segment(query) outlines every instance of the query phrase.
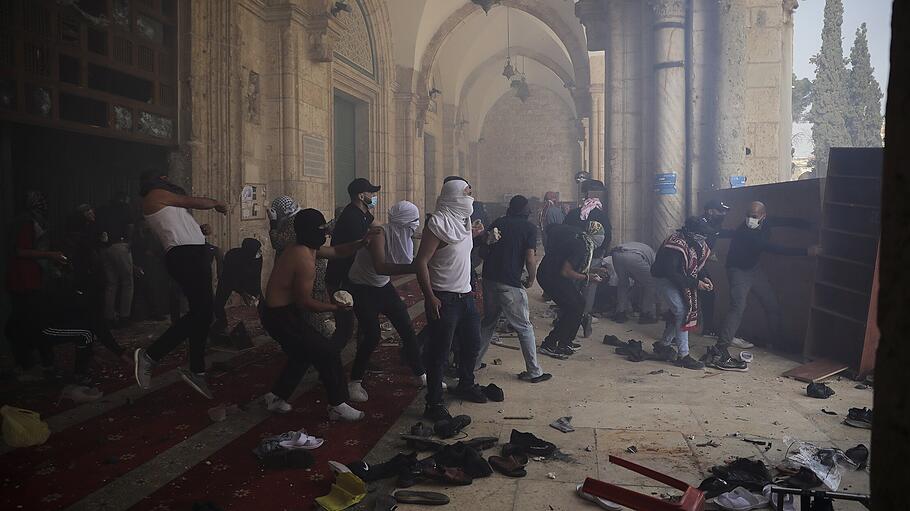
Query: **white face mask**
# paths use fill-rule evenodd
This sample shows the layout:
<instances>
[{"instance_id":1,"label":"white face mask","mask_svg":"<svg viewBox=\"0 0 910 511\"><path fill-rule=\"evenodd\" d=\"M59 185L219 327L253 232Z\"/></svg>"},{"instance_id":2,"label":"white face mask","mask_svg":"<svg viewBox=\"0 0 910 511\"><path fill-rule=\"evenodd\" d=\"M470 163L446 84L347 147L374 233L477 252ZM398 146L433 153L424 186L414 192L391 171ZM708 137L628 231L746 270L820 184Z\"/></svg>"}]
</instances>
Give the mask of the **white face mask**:
<instances>
[{"instance_id":1,"label":"white face mask","mask_svg":"<svg viewBox=\"0 0 910 511\"><path fill-rule=\"evenodd\" d=\"M760 219L750 217L746 219L746 224L748 228L752 229L756 229L758 228L760 224Z\"/></svg>"}]
</instances>

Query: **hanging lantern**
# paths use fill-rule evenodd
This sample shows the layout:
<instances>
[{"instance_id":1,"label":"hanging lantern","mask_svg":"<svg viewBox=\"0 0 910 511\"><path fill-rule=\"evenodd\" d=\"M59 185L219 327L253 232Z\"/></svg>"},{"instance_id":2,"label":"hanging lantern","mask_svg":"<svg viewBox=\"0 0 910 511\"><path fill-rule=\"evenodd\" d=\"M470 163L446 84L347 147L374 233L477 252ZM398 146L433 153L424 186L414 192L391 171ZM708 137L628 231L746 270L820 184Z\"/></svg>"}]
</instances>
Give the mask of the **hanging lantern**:
<instances>
[{"instance_id":1,"label":"hanging lantern","mask_svg":"<svg viewBox=\"0 0 910 511\"><path fill-rule=\"evenodd\" d=\"M503 70L502 75L503 76L510 80L516 74L511 62L511 59L507 57L507 60Z\"/></svg>"},{"instance_id":2,"label":"hanging lantern","mask_svg":"<svg viewBox=\"0 0 910 511\"><path fill-rule=\"evenodd\" d=\"M472 0L472 3L479 5L483 10L487 15L491 9L495 4L499 4L501 0Z\"/></svg>"}]
</instances>

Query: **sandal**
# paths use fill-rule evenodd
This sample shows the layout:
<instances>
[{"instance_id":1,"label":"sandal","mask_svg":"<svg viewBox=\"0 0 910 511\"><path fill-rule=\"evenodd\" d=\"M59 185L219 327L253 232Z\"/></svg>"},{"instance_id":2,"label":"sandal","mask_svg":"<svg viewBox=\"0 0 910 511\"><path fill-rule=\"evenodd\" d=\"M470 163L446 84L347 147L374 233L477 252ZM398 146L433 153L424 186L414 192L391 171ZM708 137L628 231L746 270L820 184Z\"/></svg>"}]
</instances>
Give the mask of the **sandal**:
<instances>
[{"instance_id":1,"label":"sandal","mask_svg":"<svg viewBox=\"0 0 910 511\"><path fill-rule=\"evenodd\" d=\"M294 432L289 439L280 441L279 445L284 448L289 449L296 449L313 450L323 445L324 439L319 438L307 435L302 431Z\"/></svg>"},{"instance_id":2,"label":"sandal","mask_svg":"<svg viewBox=\"0 0 910 511\"><path fill-rule=\"evenodd\" d=\"M436 492L424 491L398 490L392 494L397 502L403 504L441 505L447 505L450 501L449 497L441 493Z\"/></svg>"}]
</instances>

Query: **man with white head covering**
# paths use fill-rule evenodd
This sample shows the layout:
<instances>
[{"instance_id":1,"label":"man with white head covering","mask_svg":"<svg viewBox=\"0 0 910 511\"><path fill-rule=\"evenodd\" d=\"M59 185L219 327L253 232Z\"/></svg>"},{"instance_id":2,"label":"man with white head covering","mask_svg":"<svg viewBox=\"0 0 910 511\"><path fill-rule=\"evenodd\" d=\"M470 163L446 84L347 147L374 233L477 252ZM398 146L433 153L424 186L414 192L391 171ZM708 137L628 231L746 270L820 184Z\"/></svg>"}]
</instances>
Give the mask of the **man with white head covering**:
<instances>
[{"instance_id":1,"label":"man with white head covering","mask_svg":"<svg viewBox=\"0 0 910 511\"><path fill-rule=\"evenodd\" d=\"M412 237L419 223L419 211L415 205L407 201L400 201L389 210L389 224L370 231L368 237L371 242L368 248L357 252L347 277L349 290L353 296L354 302L353 306L361 335L358 339L357 353L352 365L349 392L352 402L364 402L368 400L368 394L362 384L370 356L379 344L381 335L379 313L387 317L401 337L404 358L422 384L426 385L426 377L416 336L406 306L391 282L390 275L414 273Z\"/></svg>"},{"instance_id":2,"label":"man with white head covering","mask_svg":"<svg viewBox=\"0 0 910 511\"><path fill-rule=\"evenodd\" d=\"M480 316L477 310L471 288L471 254L474 236L482 233L482 225L473 230L470 218L473 211L472 189L468 182L460 178L446 179L437 202L436 211L429 217L415 261L417 276L424 297L430 337L429 342L425 347L427 368L427 393L424 417L436 421L451 418L443 403L443 370L457 330L460 346L458 352L459 385L454 392L464 399L475 402L486 402L487 398L474 381L474 369L480 346Z\"/></svg>"}]
</instances>

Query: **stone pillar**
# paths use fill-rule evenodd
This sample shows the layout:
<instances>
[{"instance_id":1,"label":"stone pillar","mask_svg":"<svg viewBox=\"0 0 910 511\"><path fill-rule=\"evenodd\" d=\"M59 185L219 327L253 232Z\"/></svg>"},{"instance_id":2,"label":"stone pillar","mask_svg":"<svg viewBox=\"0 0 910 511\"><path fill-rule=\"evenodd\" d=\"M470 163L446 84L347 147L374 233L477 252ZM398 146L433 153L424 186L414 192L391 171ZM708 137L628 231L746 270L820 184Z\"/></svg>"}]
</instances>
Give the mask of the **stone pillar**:
<instances>
[{"instance_id":1,"label":"stone pillar","mask_svg":"<svg viewBox=\"0 0 910 511\"><path fill-rule=\"evenodd\" d=\"M718 173L715 183L716 188L730 188L730 176L743 175L745 162L745 105L747 60L746 51L747 28L749 24L749 11L743 0L719 0L719 46L720 54L717 78L720 82L717 86L717 145Z\"/></svg>"},{"instance_id":2,"label":"stone pillar","mask_svg":"<svg viewBox=\"0 0 910 511\"><path fill-rule=\"evenodd\" d=\"M798 6L798 0L783 0L782 51L781 59L780 106L781 120L779 132L780 138L779 146L780 158L780 181L787 181L791 179L792 171L792 91L793 57L793 40L794 30L793 17L794 11Z\"/></svg>"},{"instance_id":3,"label":"stone pillar","mask_svg":"<svg viewBox=\"0 0 910 511\"><path fill-rule=\"evenodd\" d=\"M654 180L674 173L676 182L675 191L665 188L655 193L652 238L653 244L659 244L673 231L681 226L685 219L685 196L688 177L685 165L686 124L685 119L685 10L683 0L653 0L654 22L655 60L654 64L656 89L654 105Z\"/></svg>"}]
</instances>

